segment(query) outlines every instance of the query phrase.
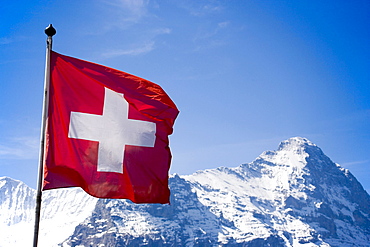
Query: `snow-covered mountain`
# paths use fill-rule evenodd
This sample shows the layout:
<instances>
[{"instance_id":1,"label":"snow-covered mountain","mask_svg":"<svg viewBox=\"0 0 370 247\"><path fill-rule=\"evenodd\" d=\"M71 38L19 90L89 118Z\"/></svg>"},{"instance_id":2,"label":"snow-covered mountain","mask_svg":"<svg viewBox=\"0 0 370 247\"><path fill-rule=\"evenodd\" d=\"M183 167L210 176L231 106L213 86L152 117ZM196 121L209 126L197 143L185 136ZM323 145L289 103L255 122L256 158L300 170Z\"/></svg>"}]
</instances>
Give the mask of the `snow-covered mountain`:
<instances>
[{"instance_id":1,"label":"snow-covered mountain","mask_svg":"<svg viewBox=\"0 0 370 247\"><path fill-rule=\"evenodd\" d=\"M134 204L126 200L93 199L78 188L51 190L43 193L42 217L39 241L41 246L167 246L359 246L370 246L370 197L353 175L347 170L334 163L314 144L304 138L296 137L282 142L276 151L266 151L251 163L234 168L219 168L202 171L186 176L173 175L170 179L171 205L149 204ZM35 192L21 182L3 177L0 181L0 246L31 246L32 242Z\"/></svg>"}]
</instances>

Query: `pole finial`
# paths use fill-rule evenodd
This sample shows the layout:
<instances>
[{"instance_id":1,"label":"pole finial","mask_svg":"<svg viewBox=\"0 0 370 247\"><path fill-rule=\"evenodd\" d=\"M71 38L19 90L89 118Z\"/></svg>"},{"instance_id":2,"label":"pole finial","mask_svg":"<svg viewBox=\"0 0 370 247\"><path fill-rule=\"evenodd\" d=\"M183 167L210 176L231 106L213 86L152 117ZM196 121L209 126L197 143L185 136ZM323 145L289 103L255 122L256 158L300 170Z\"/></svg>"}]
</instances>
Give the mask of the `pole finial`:
<instances>
[{"instance_id":1,"label":"pole finial","mask_svg":"<svg viewBox=\"0 0 370 247\"><path fill-rule=\"evenodd\" d=\"M51 23L45 30L45 34L49 37L51 37L55 35L56 34L56 30L52 25Z\"/></svg>"}]
</instances>

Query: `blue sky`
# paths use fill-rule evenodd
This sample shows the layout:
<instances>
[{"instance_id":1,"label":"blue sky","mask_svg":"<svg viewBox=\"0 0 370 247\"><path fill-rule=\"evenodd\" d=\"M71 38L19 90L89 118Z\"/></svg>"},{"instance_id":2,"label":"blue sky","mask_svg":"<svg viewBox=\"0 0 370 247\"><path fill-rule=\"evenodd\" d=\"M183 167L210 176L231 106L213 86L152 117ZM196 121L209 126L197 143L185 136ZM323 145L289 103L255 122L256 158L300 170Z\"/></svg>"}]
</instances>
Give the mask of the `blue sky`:
<instances>
[{"instance_id":1,"label":"blue sky","mask_svg":"<svg viewBox=\"0 0 370 247\"><path fill-rule=\"evenodd\" d=\"M263 1L251 0L241 1L193 0L164 1L124 0L66 1L28 1L4 0L0 6L1 17L0 38L0 176L8 176L23 181L34 189L36 185L45 57L45 27L52 23L57 30L53 46L54 50L60 53L106 65L144 78L160 84L175 102L181 112L176 122L174 134L170 137L173 156L171 173L190 174L198 170L223 166L233 167L253 161L263 151L276 149L280 141L296 136L306 137L320 147L333 161L350 170L369 192L370 190L370 102L370 1Z\"/></svg>"}]
</instances>

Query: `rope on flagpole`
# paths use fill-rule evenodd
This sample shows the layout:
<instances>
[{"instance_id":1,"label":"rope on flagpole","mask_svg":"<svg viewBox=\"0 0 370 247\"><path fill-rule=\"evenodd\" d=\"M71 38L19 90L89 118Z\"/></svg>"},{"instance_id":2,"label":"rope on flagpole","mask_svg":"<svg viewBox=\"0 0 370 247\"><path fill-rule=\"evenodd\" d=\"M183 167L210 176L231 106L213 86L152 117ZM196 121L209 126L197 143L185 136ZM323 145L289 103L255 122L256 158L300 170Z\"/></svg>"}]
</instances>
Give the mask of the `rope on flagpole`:
<instances>
[{"instance_id":1,"label":"rope on flagpole","mask_svg":"<svg viewBox=\"0 0 370 247\"><path fill-rule=\"evenodd\" d=\"M36 201L35 218L34 234L33 243L33 247L37 247L38 243L39 228L41 208L42 195L43 175L44 147L45 149L45 138L46 122L48 114L49 97L48 92L49 94L50 74L50 56L52 48L52 37L57 33L51 23L45 30L45 34L48 36L46 41L47 45L46 54L45 73L44 82L44 89L42 117L41 130L40 139L39 162L38 178L37 187Z\"/></svg>"}]
</instances>

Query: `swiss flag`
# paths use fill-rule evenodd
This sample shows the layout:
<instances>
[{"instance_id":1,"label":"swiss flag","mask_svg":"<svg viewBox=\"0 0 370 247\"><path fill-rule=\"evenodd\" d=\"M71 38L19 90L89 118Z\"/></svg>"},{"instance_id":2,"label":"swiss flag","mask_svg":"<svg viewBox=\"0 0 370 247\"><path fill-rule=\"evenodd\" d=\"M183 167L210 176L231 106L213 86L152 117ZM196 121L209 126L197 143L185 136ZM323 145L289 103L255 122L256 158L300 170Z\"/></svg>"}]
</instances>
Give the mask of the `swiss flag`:
<instances>
[{"instance_id":1,"label":"swiss flag","mask_svg":"<svg viewBox=\"0 0 370 247\"><path fill-rule=\"evenodd\" d=\"M46 134L43 190L67 187L80 187L93 196L101 198L125 198L137 203L169 203L168 175L171 159L168 136L173 132L173 125L179 111L173 102L161 87L151 82L133 75L100 65L59 54L51 51L50 74L49 103Z\"/></svg>"}]
</instances>

